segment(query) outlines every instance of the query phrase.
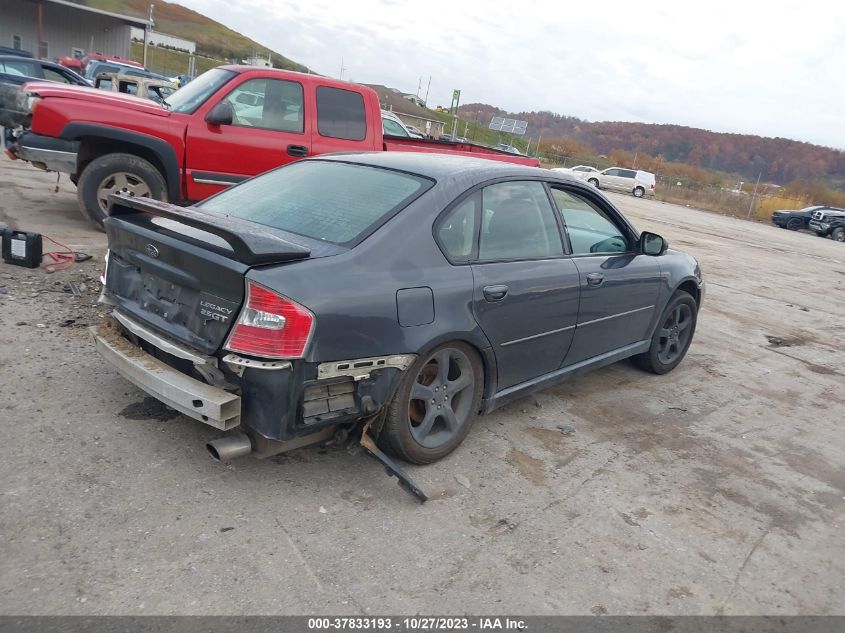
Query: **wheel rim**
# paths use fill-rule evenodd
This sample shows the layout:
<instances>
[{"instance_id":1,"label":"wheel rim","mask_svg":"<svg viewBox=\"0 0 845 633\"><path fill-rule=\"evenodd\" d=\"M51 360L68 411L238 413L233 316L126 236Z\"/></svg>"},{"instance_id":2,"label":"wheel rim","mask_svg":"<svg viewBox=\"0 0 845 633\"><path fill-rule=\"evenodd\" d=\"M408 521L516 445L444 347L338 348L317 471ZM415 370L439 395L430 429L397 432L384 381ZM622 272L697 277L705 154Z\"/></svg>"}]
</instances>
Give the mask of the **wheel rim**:
<instances>
[{"instance_id":1,"label":"wheel rim","mask_svg":"<svg viewBox=\"0 0 845 633\"><path fill-rule=\"evenodd\" d=\"M105 212L108 205L108 195L119 192L126 193L133 197L151 197L152 193L149 185L141 178L134 174L127 172L117 172L108 175L101 181L97 189L97 201L102 211Z\"/></svg>"},{"instance_id":2,"label":"wheel rim","mask_svg":"<svg viewBox=\"0 0 845 633\"><path fill-rule=\"evenodd\" d=\"M658 359L665 364L669 364L678 358L685 350L692 334L693 313L689 305L683 303L676 306L668 315L661 327L658 348Z\"/></svg>"},{"instance_id":3,"label":"wheel rim","mask_svg":"<svg viewBox=\"0 0 845 633\"><path fill-rule=\"evenodd\" d=\"M464 426L470 416L475 388L475 378L471 362L465 353L455 348L445 348L432 355L421 369L415 379L410 396L408 410L408 422L410 431L415 441L425 448L434 449L441 447L455 437Z\"/></svg>"},{"instance_id":4,"label":"wheel rim","mask_svg":"<svg viewBox=\"0 0 845 633\"><path fill-rule=\"evenodd\" d=\"M598 181L594 179L591 179L588 181L592 186L597 187L598 187Z\"/></svg>"},{"instance_id":5,"label":"wheel rim","mask_svg":"<svg viewBox=\"0 0 845 633\"><path fill-rule=\"evenodd\" d=\"M636 188L634 191L634 196L637 197L642 197L643 195L643 190L639 188Z\"/></svg>"},{"instance_id":6,"label":"wheel rim","mask_svg":"<svg viewBox=\"0 0 845 633\"><path fill-rule=\"evenodd\" d=\"M845 231L839 231L834 233L833 237L834 241L845 242Z\"/></svg>"}]
</instances>

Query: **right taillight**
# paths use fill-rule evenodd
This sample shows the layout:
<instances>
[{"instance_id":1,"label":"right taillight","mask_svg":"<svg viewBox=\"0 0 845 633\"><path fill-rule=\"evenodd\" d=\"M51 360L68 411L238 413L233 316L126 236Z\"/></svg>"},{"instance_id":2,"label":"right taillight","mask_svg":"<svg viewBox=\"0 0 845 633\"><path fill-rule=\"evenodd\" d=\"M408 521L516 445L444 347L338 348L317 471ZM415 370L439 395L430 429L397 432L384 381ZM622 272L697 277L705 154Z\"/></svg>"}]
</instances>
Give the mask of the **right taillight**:
<instances>
[{"instance_id":1,"label":"right taillight","mask_svg":"<svg viewBox=\"0 0 845 633\"><path fill-rule=\"evenodd\" d=\"M224 347L228 350L259 357L293 359L303 356L313 330L314 316L309 310L288 298L252 282L248 280L245 303Z\"/></svg>"}]
</instances>

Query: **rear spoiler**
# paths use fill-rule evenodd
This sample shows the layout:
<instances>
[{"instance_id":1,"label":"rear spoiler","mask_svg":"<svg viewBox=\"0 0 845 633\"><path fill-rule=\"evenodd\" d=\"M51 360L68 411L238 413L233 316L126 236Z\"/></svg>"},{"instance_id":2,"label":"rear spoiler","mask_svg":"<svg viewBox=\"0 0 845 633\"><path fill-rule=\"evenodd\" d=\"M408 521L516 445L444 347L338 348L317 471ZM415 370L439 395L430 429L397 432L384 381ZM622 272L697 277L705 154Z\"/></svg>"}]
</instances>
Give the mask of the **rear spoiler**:
<instances>
[{"instance_id":1,"label":"rear spoiler","mask_svg":"<svg viewBox=\"0 0 845 633\"><path fill-rule=\"evenodd\" d=\"M218 236L230 245L237 260L248 265L257 265L281 262L307 258L311 252L309 248L290 242L273 233L271 228L223 215L206 213L192 208L184 208L148 198L132 198L125 195L111 194L109 198L108 213L109 217L129 216L142 214L170 219L180 223Z\"/></svg>"}]
</instances>

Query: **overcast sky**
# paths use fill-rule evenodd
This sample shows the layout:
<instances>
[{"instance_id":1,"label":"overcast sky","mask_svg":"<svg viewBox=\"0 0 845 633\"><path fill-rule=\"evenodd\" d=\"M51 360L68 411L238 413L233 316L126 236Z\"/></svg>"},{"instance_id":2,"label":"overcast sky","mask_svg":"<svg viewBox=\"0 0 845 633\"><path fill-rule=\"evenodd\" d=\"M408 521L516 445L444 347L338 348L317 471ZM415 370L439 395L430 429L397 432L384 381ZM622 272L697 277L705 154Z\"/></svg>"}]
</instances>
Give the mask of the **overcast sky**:
<instances>
[{"instance_id":1,"label":"overcast sky","mask_svg":"<svg viewBox=\"0 0 845 633\"><path fill-rule=\"evenodd\" d=\"M614 120L680 124L714 130L787 137L845 149L845 2L746 2L711 0L707 2L584 0L574 2L488 1L310 0L176 0L323 74L338 77L343 60L344 78L363 83L380 83L416 94L422 77L422 97L431 78L429 104L448 106L453 88L462 89L461 103L483 102L511 111L548 110L589 120Z\"/></svg>"}]
</instances>

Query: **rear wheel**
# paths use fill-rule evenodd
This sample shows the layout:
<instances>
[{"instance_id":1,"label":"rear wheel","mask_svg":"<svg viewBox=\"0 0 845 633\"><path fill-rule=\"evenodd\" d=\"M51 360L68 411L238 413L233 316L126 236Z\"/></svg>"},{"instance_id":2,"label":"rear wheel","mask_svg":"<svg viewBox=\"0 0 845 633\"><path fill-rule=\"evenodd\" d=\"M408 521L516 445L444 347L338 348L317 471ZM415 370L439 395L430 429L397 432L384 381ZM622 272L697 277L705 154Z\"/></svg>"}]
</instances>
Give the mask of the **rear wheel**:
<instances>
[{"instance_id":1,"label":"rear wheel","mask_svg":"<svg viewBox=\"0 0 845 633\"><path fill-rule=\"evenodd\" d=\"M831 232L830 238L834 240L840 242L845 242L845 228L840 227L835 229Z\"/></svg>"},{"instance_id":2,"label":"rear wheel","mask_svg":"<svg viewBox=\"0 0 845 633\"><path fill-rule=\"evenodd\" d=\"M634 362L641 368L656 374L665 374L675 368L685 356L693 337L697 321L698 306L693 297L684 291L678 291L673 295L661 316L651 341L651 345L648 351L633 358Z\"/></svg>"},{"instance_id":3,"label":"rear wheel","mask_svg":"<svg viewBox=\"0 0 845 633\"><path fill-rule=\"evenodd\" d=\"M792 218L788 220L785 228L795 231L799 230L803 227L803 222L798 218Z\"/></svg>"},{"instance_id":4,"label":"rear wheel","mask_svg":"<svg viewBox=\"0 0 845 633\"><path fill-rule=\"evenodd\" d=\"M108 197L111 193L122 192L132 196L153 198L159 200L168 200L165 179L155 166L144 159L134 155L121 153L114 153L100 156L89 163L80 175L78 182L78 201L81 212L93 222L101 226L107 214Z\"/></svg>"},{"instance_id":5,"label":"rear wheel","mask_svg":"<svg viewBox=\"0 0 845 633\"><path fill-rule=\"evenodd\" d=\"M644 193L644 189L641 187L638 187L634 188L633 193L634 197L640 198L643 197Z\"/></svg>"},{"instance_id":6,"label":"rear wheel","mask_svg":"<svg viewBox=\"0 0 845 633\"><path fill-rule=\"evenodd\" d=\"M383 449L400 458L413 463L426 464L440 459L450 453L463 441L477 416L483 389L483 366L478 354L469 346L460 342L452 342L438 347L424 355L420 355L404 375L399 388L388 408L385 422L377 440Z\"/></svg>"},{"instance_id":7,"label":"rear wheel","mask_svg":"<svg viewBox=\"0 0 845 633\"><path fill-rule=\"evenodd\" d=\"M595 178L590 178L589 180L588 178L588 183L597 188L599 188L599 181Z\"/></svg>"}]
</instances>

